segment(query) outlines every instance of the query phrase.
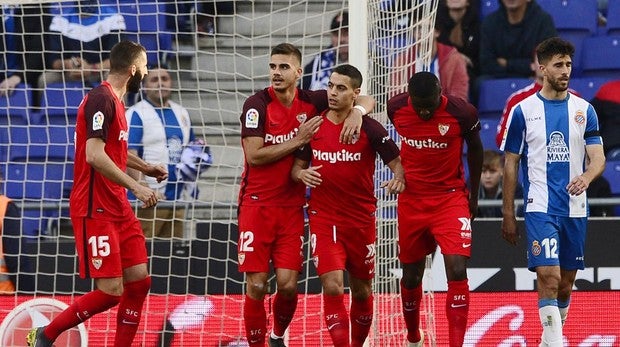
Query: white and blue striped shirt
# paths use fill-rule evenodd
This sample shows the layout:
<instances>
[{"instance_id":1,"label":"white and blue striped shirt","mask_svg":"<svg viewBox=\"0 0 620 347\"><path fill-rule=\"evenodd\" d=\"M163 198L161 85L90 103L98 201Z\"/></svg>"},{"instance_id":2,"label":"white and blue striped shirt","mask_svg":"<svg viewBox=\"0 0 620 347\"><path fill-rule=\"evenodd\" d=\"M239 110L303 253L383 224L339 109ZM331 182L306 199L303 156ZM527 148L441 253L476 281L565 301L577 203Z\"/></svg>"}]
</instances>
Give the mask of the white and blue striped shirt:
<instances>
[{"instance_id":1,"label":"white and blue striped shirt","mask_svg":"<svg viewBox=\"0 0 620 347\"><path fill-rule=\"evenodd\" d=\"M585 192L577 196L570 196L566 188L571 179L583 173L586 155L585 145L602 144L597 116L594 109L586 100L569 93L564 100L546 100L538 92L517 104L510 113L501 147L502 150L522 155L521 164L524 186L524 197L526 205L525 212L541 212L559 216L587 217L587 200Z\"/></svg>"}]
</instances>

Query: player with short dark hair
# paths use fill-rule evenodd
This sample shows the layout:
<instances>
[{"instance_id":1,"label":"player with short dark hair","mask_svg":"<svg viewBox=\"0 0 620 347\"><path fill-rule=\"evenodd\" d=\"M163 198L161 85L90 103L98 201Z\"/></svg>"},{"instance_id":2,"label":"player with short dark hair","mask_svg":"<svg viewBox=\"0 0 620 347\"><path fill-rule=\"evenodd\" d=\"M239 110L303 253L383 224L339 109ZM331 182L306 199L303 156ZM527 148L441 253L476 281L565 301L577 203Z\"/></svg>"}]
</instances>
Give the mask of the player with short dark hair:
<instances>
[{"instance_id":1,"label":"player with short dark hair","mask_svg":"<svg viewBox=\"0 0 620 347\"><path fill-rule=\"evenodd\" d=\"M309 142L321 123L322 117L314 117L328 107L327 91L310 91L299 89L297 85L302 73L301 62L301 51L291 44L282 43L272 49L269 65L271 86L251 96L244 104L241 118L241 134L245 160L239 196L238 219L239 236L238 243L239 271L246 273L247 290L244 302L244 318L247 338L250 346L264 346L267 322L264 304L264 297L268 290L267 280L271 262L275 271L277 290L273 303L274 327L269 339L270 346L284 346L283 337L296 309L297 301L297 281L303 258L304 215L303 210L305 190L303 184L292 181L290 173L294 158L292 153ZM369 96L360 96L356 107L340 135L342 141L348 144L361 127L361 114L365 114L374 107L375 101Z\"/></svg>"},{"instance_id":2,"label":"player with short dark hair","mask_svg":"<svg viewBox=\"0 0 620 347\"><path fill-rule=\"evenodd\" d=\"M302 182L311 188L308 211L311 236L312 258L323 287L323 313L334 347L361 347L367 338L373 319L373 301L372 282L375 272L375 259L376 229L375 214L377 200L374 193L374 173L377 154L394 173L394 178L383 184L389 193L400 193L405 187L404 175L397 146L380 123L370 117L364 117L360 134L352 144L341 144L338 139L346 118L353 107L355 99L359 96L363 77L358 69L350 65L341 65L334 68L328 83L329 109L321 114L323 121L318 131L309 143L297 152L291 175L294 181ZM344 270L348 271L351 297L350 320L344 303Z\"/></svg>"},{"instance_id":3,"label":"player with short dark hair","mask_svg":"<svg viewBox=\"0 0 620 347\"><path fill-rule=\"evenodd\" d=\"M407 187L398 197L398 228L399 256L403 269L401 288L404 319L408 330L407 338L408 346L419 347L423 346L424 336L419 329L419 318L422 296L422 283L426 255L435 251L436 247L440 246L444 259L448 284L446 312L449 329L449 346L462 346L466 329L469 304L469 290L466 268L471 252L471 222L476 214L483 156L483 149L479 134L480 126L476 109L464 99L443 95L437 76L429 72L420 72L413 75L408 82L408 93L402 93L388 100L388 116L394 125L401 139L401 155ZM465 180L464 166L462 161L464 141L467 145L467 159L469 170L469 188Z\"/></svg>"},{"instance_id":4,"label":"player with short dark hair","mask_svg":"<svg viewBox=\"0 0 620 347\"><path fill-rule=\"evenodd\" d=\"M131 346L140 321L142 306L150 288L151 279L147 269L147 254L144 236L140 225L127 198L126 189L130 190L143 203L143 207L153 207L157 202L157 196L153 190L135 181L125 171L129 166L161 181L167 178L166 168L148 164L135 155L128 152L128 127L125 116L125 108L122 101L126 92L138 92L143 76L147 74L147 60L145 47L130 41L122 41L114 46L110 53L110 72L106 81L89 92L84 98L78 110L75 139L74 183L70 198L70 211L79 263L80 278L94 278L96 289L76 299L67 309L57 316L47 326L32 329L27 336L28 346L37 347L52 346L53 341L63 332L119 304L114 347Z\"/></svg>"},{"instance_id":5,"label":"player with short dark hair","mask_svg":"<svg viewBox=\"0 0 620 347\"><path fill-rule=\"evenodd\" d=\"M503 187L503 237L514 246L520 237L515 218L514 202L518 167L521 162L524 184L525 227L527 236L527 249L528 269L536 272L539 314L543 330L540 347L563 347L562 327L567 315L573 286L578 269L584 269L584 248L587 225L588 208L586 191L591 182L601 175L606 165L596 112L587 101L569 92L568 86L572 69L572 57L575 51L570 42L555 37L543 41L537 48L537 55L543 77L542 90L518 103L510 112L502 145L505 155Z\"/></svg>"}]
</instances>

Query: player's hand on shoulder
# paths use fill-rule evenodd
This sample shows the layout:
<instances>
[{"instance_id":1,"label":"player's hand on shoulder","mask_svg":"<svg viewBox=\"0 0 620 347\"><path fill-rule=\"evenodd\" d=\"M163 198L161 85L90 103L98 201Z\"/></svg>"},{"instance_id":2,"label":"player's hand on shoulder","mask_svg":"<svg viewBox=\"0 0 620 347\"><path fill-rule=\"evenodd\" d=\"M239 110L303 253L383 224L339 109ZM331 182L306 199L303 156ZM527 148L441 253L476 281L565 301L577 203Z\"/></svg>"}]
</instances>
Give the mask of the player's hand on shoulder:
<instances>
[{"instance_id":1,"label":"player's hand on shoulder","mask_svg":"<svg viewBox=\"0 0 620 347\"><path fill-rule=\"evenodd\" d=\"M300 124L297 135L295 137L300 143L302 145L309 143L313 136L318 130L323 121L323 117L315 116L317 117L313 117L301 124Z\"/></svg>"},{"instance_id":2,"label":"player's hand on shoulder","mask_svg":"<svg viewBox=\"0 0 620 347\"><path fill-rule=\"evenodd\" d=\"M146 167L144 174L148 176L156 178L157 182L160 182L167 179L168 178L168 174L167 170L164 166L160 165L156 165L148 164Z\"/></svg>"},{"instance_id":3,"label":"player's hand on shoulder","mask_svg":"<svg viewBox=\"0 0 620 347\"><path fill-rule=\"evenodd\" d=\"M360 110L356 108L352 108L344 122L344 125L340 135L340 142L346 144L352 144L356 136L360 134L362 124L363 116Z\"/></svg>"}]
</instances>

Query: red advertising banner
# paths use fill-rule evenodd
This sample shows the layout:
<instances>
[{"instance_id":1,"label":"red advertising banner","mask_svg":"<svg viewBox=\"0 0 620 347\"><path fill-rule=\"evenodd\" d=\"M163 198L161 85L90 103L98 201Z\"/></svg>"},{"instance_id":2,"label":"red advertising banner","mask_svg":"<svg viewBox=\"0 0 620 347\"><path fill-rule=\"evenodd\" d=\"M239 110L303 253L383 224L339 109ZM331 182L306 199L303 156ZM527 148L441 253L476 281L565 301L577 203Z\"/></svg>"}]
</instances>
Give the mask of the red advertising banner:
<instances>
[{"instance_id":1,"label":"red advertising banner","mask_svg":"<svg viewBox=\"0 0 620 347\"><path fill-rule=\"evenodd\" d=\"M242 295L210 295L204 296L178 295L150 295L144 309L142 321L133 346L204 346L208 347L235 346L245 346L242 313ZM495 293L472 293L468 329L465 340L465 346L538 346L541 330L538 314L536 292L499 292ZM620 346L620 291L601 292L574 292L568 320L564 328L565 346L587 347L592 346L605 347ZM47 324L74 297L57 295L52 297L30 296L5 297L0 299L0 346L26 346L25 337L30 327ZM332 346L322 318L321 295L301 295L296 317L290 326L289 346ZM57 340L55 346L112 346L116 315L115 309L87 320L84 326L64 334ZM373 331L370 338L370 346L403 346L404 334L398 297L391 294L393 304L379 308L376 317L378 330ZM444 309L446 293L435 293L434 330L436 346L447 346L447 326ZM165 327L170 331L166 334L161 333Z\"/></svg>"}]
</instances>

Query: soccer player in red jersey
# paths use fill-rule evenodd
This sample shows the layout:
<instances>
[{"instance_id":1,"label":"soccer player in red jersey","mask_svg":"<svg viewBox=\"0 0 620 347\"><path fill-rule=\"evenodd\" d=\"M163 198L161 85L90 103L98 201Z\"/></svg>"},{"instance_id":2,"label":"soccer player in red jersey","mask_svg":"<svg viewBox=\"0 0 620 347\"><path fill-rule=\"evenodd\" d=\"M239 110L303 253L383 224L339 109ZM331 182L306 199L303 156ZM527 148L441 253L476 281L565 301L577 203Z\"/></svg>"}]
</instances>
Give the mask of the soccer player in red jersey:
<instances>
[{"instance_id":1,"label":"soccer player in red jersey","mask_svg":"<svg viewBox=\"0 0 620 347\"><path fill-rule=\"evenodd\" d=\"M126 92L138 92L143 76L147 74L147 55L144 47L131 41L122 41L114 46L110 53L110 70L107 80L86 95L79 107L76 126L75 145L74 184L70 197L70 211L79 263L79 273L82 278L94 278L96 289L75 300L67 309L57 316L46 326L33 329L27 336L28 346L41 347L50 346L61 333L110 308L119 304L114 347L131 346L140 321L142 306L150 288L151 280L147 270L147 254L143 232L127 198L126 189L130 190L143 203L143 207L153 207L157 202L156 193L151 189L138 183L126 174L126 168L131 167L159 180L166 179L167 173L165 168L148 164L138 157L128 152L128 127L125 116L125 108L122 101Z\"/></svg>"},{"instance_id":2,"label":"soccer player in red jersey","mask_svg":"<svg viewBox=\"0 0 620 347\"><path fill-rule=\"evenodd\" d=\"M466 329L469 303L469 290L466 268L471 252L471 223L477 210L479 187L483 157L483 147L479 135L480 125L476 109L465 100L443 95L437 77L429 72L420 72L413 75L408 83L408 93L399 94L388 101L388 116L401 138L401 155L407 187L398 197L398 210L399 256L403 269L401 289L403 315L408 330L407 339L410 346L422 346L424 336L419 329L419 317L422 294L422 283L426 255L433 253L439 244L444 258L448 284L446 311L449 328L449 346L462 346ZM469 170L469 190L466 182L462 158L465 141L467 145L467 159Z\"/></svg>"},{"instance_id":3,"label":"soccer player in red jersey","mask_svg":"<svg viewBox=\"0 0 620 347\"><path fill-rule=\"evenodd\" d=\"M246 273L247 290L244 302L244 320L249 346L264 346L267 323L264 298L268 290L267 281L271 262L275 271L277 290L273 303L273 328L269 340L269 346L284 346L283 337L296 309L298 275L302 265L304 225L303 209L305 188L303 184L292 181L290 174L294 158L292 152L308 143L322 121L322 117L314 117L327 108L328 102L326 90L314 91L301 90L297 86L302 73L301 52L292 44L284 43L272 48L269 65L271 86L255 94L245 101L241 117L241 134L245 160L239 196L238 219L239 234L238 243L239 271ZM375 100L368 96L361 96L341 134L341 141L348 143L361 127L361 115L374 108Z\"/></svg>"},{"instance_id":4,"label":"soccer player in red jersey","mask_svg":"<svg viewBox=\"0 0 620 347\"><path fill-rule=\"evenodd\" d=\"M355 100L359 95L363 77L358 69L347 64L335 67L328 82L329 110L322 113L323 123L308 145L297 151L291 174L294 181L301 182L311 188L308 211L314 264L322 284L324 316L334 347L361 347L366 339L372 322L373 309L372 281L375 271L375 248L376 234L375 215L377 199L374 194L374 172L377 153L394 173L394 178L383 184L389 193L400 193L405 187L404 173L397 146L380 123L370 117L364 117L360 133L351 144L340 143L338 139L347 116L353 107ZM348 270L351 293L350 320L344 303L344 269Z\"/></svg>"}]
</instances>

